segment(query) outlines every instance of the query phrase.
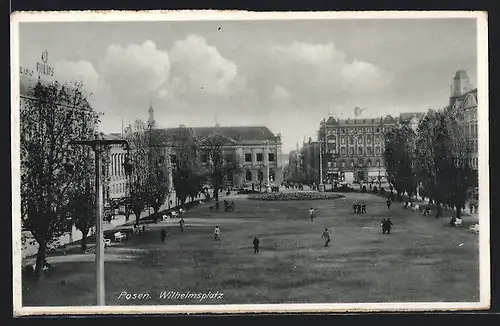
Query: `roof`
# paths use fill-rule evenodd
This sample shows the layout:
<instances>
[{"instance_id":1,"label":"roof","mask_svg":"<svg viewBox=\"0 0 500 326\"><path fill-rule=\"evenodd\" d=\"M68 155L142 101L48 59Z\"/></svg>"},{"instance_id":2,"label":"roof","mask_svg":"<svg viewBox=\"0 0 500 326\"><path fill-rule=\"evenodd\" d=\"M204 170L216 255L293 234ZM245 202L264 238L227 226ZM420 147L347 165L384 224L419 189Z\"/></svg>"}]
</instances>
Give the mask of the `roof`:
<instances>
[{"instance_id":1,"label":"roof","mask_svg":"<svg viewBox=\"0 0 500 326\"><path fill-rule=\"evenodd\" d=\"M274 140L277 138L267 127L263 126L235 126L231 127L195 127L189 128L193 131L194 136L203 138L207 136L212 133L218 133L223 136L235 141L257 141ZM174 134L180 128L169 128L167 129L159 130L159 132L163 132L167 137Z\"/></svg>"},{"instance_id":2,"label":"roof","mask_svg":"<svg viewBox=\"0 0 500 326\"><path fill-rule=\"evenodd\" d=\"M422 118L425 114L424 112L413 112L411 113L401 113L399 117L401 121L406 121L410 120L414 118L418 119Z\"/></svg>"},{"instance_id":3,"label":"roof","mask_svg":"<svg viewBox=\"0 0 500 326\"><path fill-rule=\"evenodd\" d=\"M468 75L466 71L464 70L458 70L455 74L454 80L455 79L468 79Z\"/></svg>"},{"instance_id":4,"label":"roof","mask_svg":"<svg viewBox=\"0 0 500 326\"><path fill-rule=\"evenodd\" d=\"M449 106L452 107L463 108L467 109L468 108L477 107L477 88L475 88L459 96L451 97L450 96L450 101Z\"/></svg>"},{"instance_id":5,"label":"roof","mask_svg":"<svg viewBox=\"0 0 500 326\"><path fill-rule=\"evenodd\" d=\"M235 126L233 127L196 127L188 128L193 131L194 136L202 138L207 136L212 133L218 133L223 136L234 142L247 141L257 141L274 140L278 137L272 133L266 126ZM173 138L174 134L181 128L167 128L165 129L154 129L154 131L159 137L167 139L169 138ZM111 139L121 139L121 133L111 133L106 135L106 138Z\"/></svg>"},{"instance_id":6,"label":"roof","mask_svg":"<svg viewBox=\"0 0 500 326\"><path fill-rule=\"evenodd\" d=\"M328 125L342 125L371 124L373 125L378 124L376 125L385 124L396 124L396 119L389 115L385 116L387 117L368 118L348 119L335 119L334 117L330 117L324 122Z\"/></svg>"}]
</instances>

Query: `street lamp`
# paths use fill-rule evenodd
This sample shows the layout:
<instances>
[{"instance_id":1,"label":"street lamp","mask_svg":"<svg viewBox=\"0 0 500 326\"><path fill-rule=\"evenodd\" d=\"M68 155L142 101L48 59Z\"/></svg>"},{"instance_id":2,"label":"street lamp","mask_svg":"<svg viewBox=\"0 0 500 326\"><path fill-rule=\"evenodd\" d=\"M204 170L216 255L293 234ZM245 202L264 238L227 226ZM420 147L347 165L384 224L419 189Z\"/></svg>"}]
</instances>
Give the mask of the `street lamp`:
<instances>
[{"instance_id":1,"label":"street lamp","mask_svg":"<svg viewBox=\"0 0 500 326\"><path fill-rule=\"evenodd\" d=\"M105 294L104 271L104 252L103 229L103 191L101 182L102 174L102 168L101 155L102 153L108 145L123 145L128 151L128 142L125 140L113 140L95 139L93 140L76 140L68 142L71 145L82 145L91 146L95 154L96 205L96 247L97 291L97 305L101 306L105 305ZM73 163L67 161L64 168L68 171L73 171L74 167Z\"/></svg>"}]
</instances>

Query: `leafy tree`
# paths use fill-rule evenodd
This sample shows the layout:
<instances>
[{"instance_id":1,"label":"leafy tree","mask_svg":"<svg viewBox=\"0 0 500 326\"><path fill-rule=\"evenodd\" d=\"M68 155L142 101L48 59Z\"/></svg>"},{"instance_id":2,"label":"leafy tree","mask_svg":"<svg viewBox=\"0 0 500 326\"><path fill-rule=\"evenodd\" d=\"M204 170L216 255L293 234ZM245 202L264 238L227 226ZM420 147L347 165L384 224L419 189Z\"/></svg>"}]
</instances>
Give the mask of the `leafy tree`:
<instances>
[{"instance_id":1,"label":"leafy tree","mask_svg":"<svg viewBox=\"0 0 500 326\"><path fill-rule=\"evenodd\" d=\"M65 170L65 164L69 158L75 157L75 165L80 166L82 157L75 152L76 149L68 146L69 141L85 136L91 137L93 128L98 122L97 114L91 108L81 84L67 85L62 85L57 82L46 84L39 82L29 91L29 98L23 99L20 112L21 209L23 226L31 232L39 245L36 261L35 275L39 276L46 258L47 243L65 231L65 217L68 201L68 191L74 175Z\"/></svg>"},{"instance_id":2,"label":"leafy tree","mask_svg":"<svg viewBox=\"0 0 500 326\"><path fill-rule=\"evenodd\" d=\"M239 167L234 150L227 147L230 144L227 138L217 133L211 133L201 141L201 149L208 159L203 164L207 172L207 176L211 180L214 190L216 204L218 202L219 196L219 192L226 178L231 172L235 172L239 170Z\"/></svg>"},{"instance_id":3,"label":"leafy tree","mask_svg":"<svg viewBox=\"0 0 500 326\"><path fill-rule=\"evenodd\" d=\"M147 188L148 204L154 209L155 215L164 203L169 193L168 175L165 169L167 166L165 163L166 158L164 149L165 145L164 139L160 133L157 133L155 128L156 122L153 120L148 122L148 128L147 132L148 142L147 146L148 150L148 175Z\"/></svg>"},{"instance_id":4,"label":"leafy tree","mask_svg":"<svg viewBox=\"0 0 500 326\"><path fill-rule=\"evenodd\" d=\"M200 166L198 154L198 141L191 129L181 124L175 131L171 139L174 155L173 183L176 191L176 196L182 206L184 204L188 197L196 197L203 185L203 174Z\"/></svg>"},{"instance_id":5,"label":"leafy tree","mask_svg":"<svg viewBox=\"0 0 500 326\"><path fill-rule=\"evenodd\" d=\"M150 155L148 127L142 120L137 119L133 125L129 125L125 130L125 138L129 144L128 159L130 159L133 165L132 171L128 177L129 199L129 204L136 218L136 224L139 225L140 216L150 199L148 182L150 181L149 156Z\"/></svg>"},{"instance_id":6,"label":"leafy tree","mask_svg":"<svg viewBox=\"0 0 500 326\"><path fill-rule=\"evenodd\" d=\"M416 194L417 184L417 180L415 170L415 133L411 127L405 122L385 132L385 141L384 160L389 181L393 186L397 193L398 202L402 200L402 195L405 191L410 198Z\"/></svg>"},{"instance_id":7,"label":"leafy tree","mask_svg":"<svg viewBox=\"0 0 500 326\"><path fill-rule=\"evenodd\" d=\"M89 231L96 224L96 199L95 176L95 154L89 146L76 145L74 151L74 155L78 157L79 164L74 167L73 178L69 191L69 201L67 210L71 215L71 220L77 229L81 231L82 235L81 247L81 251L85 252L87 248L87 238ZM103 168L108 165L110 159L109 152L109 148L105 148L101 153L101 163ZM102 189L106 189L109 183L106 173L106 169L102 168L101 183ZM89 139L92 134L92 130L86 130L88 134L82 134L79 139ZM99 138L102 139L104 135L100 133Z\"/></svg>"}]
</instances>

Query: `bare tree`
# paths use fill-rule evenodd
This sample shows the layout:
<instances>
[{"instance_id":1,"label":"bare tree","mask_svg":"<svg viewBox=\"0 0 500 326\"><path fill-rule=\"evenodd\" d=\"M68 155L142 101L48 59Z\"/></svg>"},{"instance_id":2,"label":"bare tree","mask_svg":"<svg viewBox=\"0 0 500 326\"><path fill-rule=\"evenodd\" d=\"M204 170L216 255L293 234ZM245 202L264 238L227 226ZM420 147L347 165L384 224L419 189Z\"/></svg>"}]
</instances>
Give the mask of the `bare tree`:
<instances>
[{"instance_id":1,"label":"bare tree","mask_svg":"<svg viewBox=\"0 0 500 326\"><path fill-rule=\"evenodd\" d=\"M201 146L200 150L206 155L206 162L203 162L203 165L207 171L208 178L211 180L213 185L216 203L218 203L219 191L223 185L226 178L230 173L239 171L239 166L236 158L235 151L231 146L231 144L227 138L217 133L212 133L200 141Z\"/></svg>"}]
</instances>

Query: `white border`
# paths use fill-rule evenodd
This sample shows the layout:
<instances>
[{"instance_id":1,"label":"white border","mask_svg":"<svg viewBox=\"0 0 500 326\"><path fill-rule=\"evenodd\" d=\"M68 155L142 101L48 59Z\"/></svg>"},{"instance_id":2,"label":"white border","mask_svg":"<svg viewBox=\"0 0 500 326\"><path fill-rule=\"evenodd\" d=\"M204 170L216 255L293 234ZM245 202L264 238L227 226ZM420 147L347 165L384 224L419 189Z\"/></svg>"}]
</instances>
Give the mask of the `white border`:
<instances>
[{"instance_id":1,"label":"white border","mask_svg":"<svg viewBox=\"0 0 500 326\"><path fill-rule=\"evenodd\" d=\"M441 11L331 12L258 12L230 11L186 11L152 11L130 12L120 11L94 12L89 11L57 12L16 12L11 15L11 50L12 90L11 96L12 106L11 114L12 162L12 198L20 199L19 119L19 87L14 86L19 84L19 59L18 28L20 22L76 22L91 21L98 22L119 21L123 22L144 21L172 21L275 20L368 19L477 18L478 90L478 115L479 135L478 146L480 214L480 231L479 235L480 251L480 301L467 303L460 302L454 303L433 302L419 303L293 304L235 305L183 305L161 306L122 306L88 307L22 307L21 264L21 229L20 220L13 217L20 216L19 201L12 206L13 284L14 295L13 300L14 316L30 315L89 314L137 314L156 313L164 314L187 313L247 313L342 312L407 311L443 311L480 310L489 308L491 295L490 286L489 164L488 139L488 39L487 16L485 12L460 11L446 12Z\"/></svg>"}]
</instances>

